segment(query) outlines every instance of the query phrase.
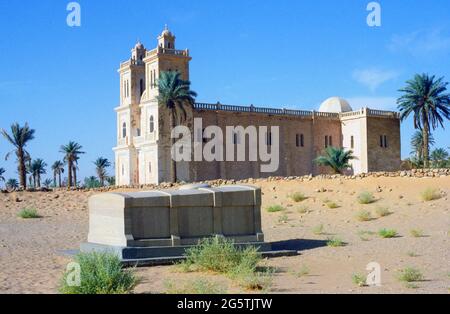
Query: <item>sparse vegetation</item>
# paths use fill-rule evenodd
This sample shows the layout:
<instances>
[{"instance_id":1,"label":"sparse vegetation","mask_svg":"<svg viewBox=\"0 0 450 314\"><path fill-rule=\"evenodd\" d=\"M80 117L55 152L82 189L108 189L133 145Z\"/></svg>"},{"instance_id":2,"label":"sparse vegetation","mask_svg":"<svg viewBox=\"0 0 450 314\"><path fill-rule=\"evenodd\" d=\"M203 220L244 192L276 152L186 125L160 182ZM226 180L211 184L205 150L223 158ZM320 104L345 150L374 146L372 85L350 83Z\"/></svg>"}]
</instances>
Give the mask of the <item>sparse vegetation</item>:
<instances>
[{"instance_id":1,"label":"sparse vegetation","mask_svg":"<svg viewBox=\"0 0 450 314\"><path fill-rule=\"evenodd\" d=\"M400 281L409 283L414 282L418 282L423 280L425 278L424 277L420 270L411 267L407 267L407 268L400 270L398 277L398 278Z\"/></svg>"},{"instance_id":2,"label":"sparse vegetation","mask_svg":"<svg viewBox=\"0 0 450 314\"><path fill-rule=\"evenodd\" d=\"M358 221L363 222L371 221L372 220L372 216L370 212L366 210L362 210L357 213L356 218Z\"/></svg>"},{"instance_id":3,"label":"sparse vegetation","mask_svg":"<svg viewBox=\"0 0 450 314\"><path fill-rule=\"evenodd\" d=\"M325 198L324 203L327 207L331 209L335 209L340 207L337 203L328 199L326 199Z\"/></svg>"},{"instance_id":4,"label":"sparse vegetation","mask_svg":"<svg viewBox=\"0 0 450 314\"><path fill-rule=\"evenodd\" d=\"M129 294L138 282L132 271L124 269L118 256L113 253L103 252L105 253L80 253L75 257L75 261L80 267L80 280L79 285L70 285L68 281L73 270L68 270L63 276L60 287L60 292L64 294Z\"/></svg>"},{"instance_id":5,"label":"sparse vegetation","mask_svg":"<svg viewBox=\"0 0 450 314\"><path fill-rule=\"evenodd\" d=\"M380 231L379 229L378 235L383 238L394 238L398 236L398 234L396 230L392 229L381 229Z\"/></svg>"},{"instance_id":6,"label":"sparse vegetation","mask_svg":"<svg viewBox=\"0 0 450 314\"><path fill-rule=\"evenodd\" d=\"M18 217L22 218L23 219L37 219L42 217L38 214L38 213L36 209L23 209L18 213Z\"/></svg>"},{"instance_id":7,"label":"sparse vegetation","mask_svg":"<svg viewBox=\"0 0 450 314\"><path fill-rule=\"evenodd\" d=\"M424 235L423 231L419 229L412 229L411 231L410 229L410 234L412 237L419 238L423 237Z\"/></svg>"},{"instance_id":8,"label":"sparse vegetation","mask_svg":"<svg viewBox=\"0 0 450 314\"><path fill-rule=\"evenodd\" d=\"M367 191L363 191L365 192L361 192L358 196L358 202L361 204L365 205L370 204L375 202L375 199L372 193Z\"/></svg>"},{"instance_id":9,"label":"sparse vegetation","mask_svg":"<svg viewBox=\"0 0 450 314\"><path fill-rule=\"evenodd\" d=\"M408 251L410 252L407 252L407 255L410 257L418 257L419 255L412 251Z\"/></svg>"},{"instance_id":10,"label":"sparse vegetation","mask_svg":"<svg viewBox=\"0 0 450 314\"><path fill-rule=\"evenodd\" d=\"M381 217L385 217L390 215L393 213L386 207L377 207L376 209L376 213L381 219Z\"/></svg>"},{"instance_id":11,"label":"sparse vegetation","mask_svg":"<svg viewBox=\"0 0 450 314\"><path fill-rule=\"evenodd\" d=\"M284 224L288 223L289 219L289 217L285 214L284 214L280 216L278 220L278 222Z\"/></svg>"},{"instance_id":12,"label":"sparse vegetation","mask_svg":"<svg viewBox=\"0 0 450 314\"><path fill-rule=\"evenodd\" d=\"M320 235L324 234L324 226L325 225L321 224L317 226L315 226L312 230L312 232L316 235Z\"/></svg>"},{"instance_id":13,"label":"sparse vegetation","mask_svg":"<svg viewBox=\"0 0 450 314\"><path fill-rule=\"evenodd\" d=\"M267 212L272 213L278 212L285 211L285 208L283 206L279 205L272 205L267 208Z\"/></svg>"},{"instance_id":14,"label":"sparse vegetation","mask_svg":"<svg viewBox=\"0 0 450 314\"><path fill-rule=\"evenodd\" d=\"M441 198L441 194L439 190L437 189L432 188L428 188L422 192L421 195L422 200L427 202L430 201L436 200Z\"/></svg>"},{"instance_id":15,"label":"sparse vegetation","mask_svg":"<svg viewBox=\"0 0 450 314\"><path fill-rule=\"evenodd\" d=\"M299 192L296 192L289 196L293 201L299 203L297 202L301 202L307 199L309 197L306 197L303 193Z\"/></svg>"},{"instance_id":16,"label":"sparse vegetation","mask_svg":"<svg viewBox=\"0 0 450 314\"><path fill-rule=\"evenodd\" d=\"M309 213L309 208L306 206L302 206L298 208L298 213L302 214L306 214Z\"/></svg>"},{"instance_id":17,"label":"sparse vegetation","mask_svg":"<svg viewBox=\"0 0 450 314\"><path fill-rule=\"evenodd\" d=\"M239 248L231 241L218 237L202 240L197 246L190 248L187 252L187 258L184 266L179 266L186 270L205 271L210 271L223 274L236 281L242 287L246 289L257 290L265 290L269 288L272 280L272 271L268 269L262 271L258 269L258 265L261 261L261 256L255 247L248 247L244 249Z\"/></svg>"},{"instance_id":18,"label":"sparse vegetation","mask_svg":"<svg viewBox=\"0 0 450 314\"><path fill-rule=\"evenodd\" d=\"M364 241L369 241L370 239L369 235L370 236L372 236L377 233L375 233L371 231L360 231L357 233L361 240Z\"/></svg>"},{"instance_id":19,"label":"sparse vegetation","mask_svg":"<svg viewBox=\"0 0 450 314\"><path fill-rule=\"evenodd\" d=\"M222 285L218 283L206 280L206 279L201 278L199 279L191 280L186 282L180 286L173 281L167 281L164 283L166 290L166 294L198 294L200 295L225 294L227 289Z\"/></svg>"},{"instance_id":20,"label":"sparse vegetation","mask_svg":"<svg viewBox=\"0 0 450 314\"><path fill-rule=\"evenodd\" d=\"M356 285L360 287L362 287L366 286L367 278L365 275L359 274L353 274L352 277L352 282Z\"/></svg>"},{"instance_id":21,"label":"sparse vegetation","mask_svg":"<svg viewBox=\"0 0 450 314\"><path fill-rule=\"evenodd\" d=\"M302 265L300 269L298 271L294 270L291 273L295 276L300 278L305 276L309 275L310 271L308 267L306 265Z\"/></svg>"},{"instance_id":22,"label":"sparse vegetation","mask_svg":"<svg viewBox=\"0 0 450 314\"><path fill-rule=\"evenodd\" d=\"M334 237L332 238L328 238L327 242L327 246L330 247L342 247L346 245L342 239Z\"/></svg>"}]
</instances>

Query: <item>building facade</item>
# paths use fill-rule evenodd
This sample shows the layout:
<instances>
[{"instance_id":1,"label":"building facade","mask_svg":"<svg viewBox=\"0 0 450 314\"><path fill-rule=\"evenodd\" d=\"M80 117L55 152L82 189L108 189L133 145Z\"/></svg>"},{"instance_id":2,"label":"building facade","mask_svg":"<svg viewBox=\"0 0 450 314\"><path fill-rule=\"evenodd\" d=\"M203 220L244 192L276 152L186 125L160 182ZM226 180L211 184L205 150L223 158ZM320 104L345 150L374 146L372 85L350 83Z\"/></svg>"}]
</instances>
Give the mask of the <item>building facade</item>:
<instances>
[{"instance_id":1,"label":"building facade","mask_svg":"<svg viewBox=\"0 0 450 314\"><path fill-rule=\"evenodd\" d=\"M298 176L302 175L328 173L329 169L317 166L314 160L329 146L341 147L353 151L356 159L352 161L352 172L356 174L377 171L393 171L399 169L401 160L400 143L400 121L398 113L364 108L354 111L348 102L338 97L332 97L323 102L318 111L291 110L214 104L196 103L193 108L187 108L187 118L183 123L190 131L193 145L207 145L209 139L202 132L210 126L216 126L223 130L224 141L228 140L237 146L245 145L246 161L224 161L220 159L213 161L182 161L176 163L176 174L179 181L192 182L218 178L229 179L255 178L273 176ZM183 80L189 80L189 63L191 58L188 50L176 50L176 37L166 28L158 38L158 43L156 49L148 50L139 42L131 51L131 58L120 65L120 104L115 110L117 114L117 145L114 149L116 184L121 186L128 185L158 184L172 180L171 165L171 154L172 144L168 110L158 105L156 98L158 94L157 81L162 71L179 71ZM271 145L271 127L279 127L279 165L275 172L261 172L261 166L266 162L250 159L249 149L251 138L247 131L249 126L268 127L266 134L257 134ZM232 133L226 132L229 126L243 127ZM194 123L196 119L201 119L202 123L201 129Z\"/></svg>"}]
</instances>

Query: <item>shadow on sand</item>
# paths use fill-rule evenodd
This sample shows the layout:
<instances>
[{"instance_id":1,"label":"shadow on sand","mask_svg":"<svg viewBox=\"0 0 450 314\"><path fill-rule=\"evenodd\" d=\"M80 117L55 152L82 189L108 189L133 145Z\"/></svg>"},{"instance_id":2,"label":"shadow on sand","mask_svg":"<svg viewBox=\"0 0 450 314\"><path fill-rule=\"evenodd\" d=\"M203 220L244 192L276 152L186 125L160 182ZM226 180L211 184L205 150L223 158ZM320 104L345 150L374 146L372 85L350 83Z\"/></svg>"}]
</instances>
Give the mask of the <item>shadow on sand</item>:
<instances>
[{"instance_id":1,"label":"shadow on sand","mask_svg":"<svg viewBox=\"0 0 450 314\"><path fill-rule=\"evenodd\" d=\"M291 240L282 241L276 242L272 242L272 249L275 250L281 250L279 251L287 250L300 251L309 250L313 249L327 246L327 242L326 240L322 240L300 239L293 239Z\"/></svg>"}]
</instances>

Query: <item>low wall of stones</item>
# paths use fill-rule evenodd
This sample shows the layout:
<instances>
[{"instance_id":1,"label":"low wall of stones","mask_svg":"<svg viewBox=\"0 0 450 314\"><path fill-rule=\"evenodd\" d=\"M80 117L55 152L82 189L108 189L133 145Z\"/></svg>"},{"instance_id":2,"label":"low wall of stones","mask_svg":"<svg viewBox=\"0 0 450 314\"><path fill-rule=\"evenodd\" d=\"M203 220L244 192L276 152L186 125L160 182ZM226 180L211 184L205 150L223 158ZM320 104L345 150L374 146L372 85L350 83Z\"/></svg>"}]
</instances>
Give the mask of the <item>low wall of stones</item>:
<instances>
[{"instance_id":1,"label":"low wall of stones","mask_svg":"<svg viewBox=\"0 0 450 314\"><path fill-rule=\"evenodd\" d=\"M256 179L252 178L241 180L230 180L220 179L196 182L202 184L206 183L214 187L223 185L244 184L256 184L260 182L283 181L298 181L302 182L316 180L331 180L335 179L344 180L353 180L367 178L390 177L431 178L450 176L450 168L445 168L443 169L419 169L405 170L393 172L376 172L354 175L342 175L338 174L330 175L321 175L315 176L311 175L301 176L279 177L272 177ZM136 189L157 190L175 188L177 188L187 183L164 183L157 185L115 186L111 186L91 189L79 188L72 188L71 191L83 191L87 192L91 191L100 192L104 192L113 191L119 189ZM43 188L38 190L29 190L31 192L68 191L64 188L50 189Z\"/></svg>"}]
</instances>

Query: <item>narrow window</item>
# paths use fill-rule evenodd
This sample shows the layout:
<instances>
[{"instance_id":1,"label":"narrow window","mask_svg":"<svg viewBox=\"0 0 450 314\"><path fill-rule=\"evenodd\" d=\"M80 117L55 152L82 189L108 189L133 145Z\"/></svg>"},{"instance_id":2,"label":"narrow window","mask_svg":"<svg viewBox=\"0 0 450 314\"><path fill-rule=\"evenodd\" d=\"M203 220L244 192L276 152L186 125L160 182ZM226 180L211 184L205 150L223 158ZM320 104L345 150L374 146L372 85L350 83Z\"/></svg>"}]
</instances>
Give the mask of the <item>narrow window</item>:
<instances>
[{"instance_id":1,"label":"narrow window","mask_svg":"<svg viewBox=\"0 0 450 314\"><path fill-rule=\"evenodd\" d=\"M171 49L171 43L169 41L168 46L168 48Z\"/></svg>"},{"instance_id":2,"label":"narrow window","mask_svg":"<svg viewBox=\"0 0 450 314\"><path fill-rule=\"evenodd\" d=\"M143 79L140 79L140 95L141 97L144 91L144 83Z\"/></svg>"},{"instance_id":3,"label":"narrow window","mask_svg":"<svg viewBox=\"0 0 450 314\"><path fill-rule=\"evenodd\" d=\"M384 136L380 135L380 147L382 147L383 149L384 143L383 144L384 140L383 142L383 137Z\"/></svg>"},{"instance_id":4,"label":"narrow window","mask_svg":"<svg viewBox=\"0 0 450 314\"><path fill-rule=\"evenodd\" d=\"M152 165L150 161L149 163L149 167L148 171L149 169L149 174L153 173L152 172Z\"/></svg>"},{"instance_id":5,"label":"narrow window","mask_svg":"<svg viewBox=\"0 0 450 314\"><path fill-rule=\"evenodd\" d=\"M149 129L150 133L153 133L154 131L154 126L155 128L154 121L154 117L153 115L151 116L150 117Z\"/></svg>"},{"instance_id":6,"label":"narrow window","mask_svg":"<svg viewBox=\"0 0 450 314\"><path fill-rule=\"evenodd\" d=\"M354 136L351 136L351 149L354 149Z\"/></svg>"},{"instance_id":7,"label":"narrow window","mask_svg":"<svg viewBox=\"0 0 450 314\"><path fill-rule=\"evenodd\" d=\"M125 138L126 138L127 134L127 127L125 121L122 126L122 137Z\"/></svg>"},{"instance_id":8,"label":"narrow window","mask_svg":"<svg viewBox=\"0 0 450 314\"><path fill-rule=\"evenodd\" d=\"M299 134L296 134L296 147L299 147L300 145L300 143Z\"/></svg>"},{"instance_id":9,"label":"narrow window","mask_svg":"<svg viewBox=\"0 0 450 314\"><path fill-rule=\"evenodd\" d=\"M304 147L304 134L301 134L300 137L300 146L303 147Z\"/></svg>"},{"instance_id":10,"label":"narrow window","mask_svg":"<svg viewBox=\"0 0 450 314\"><path fill-rule=\"evenodd\" d=\"M325 148L327 148L329 143L328 142L328 136L325 136Z\"/></svg>"},{"instance_id":11,"label":"narrow window","mask_svg":"<svg viewBox=\"0 0 450 314\"><path fill-rule=\"evenodd\" d=\"M332 136L329 136L329 146L333 146Z\"/></svg>"},{"instance_id":12,"label":"narrow window","mask_svg":"<svg viewBox=\"0 0 450 314\"><path fill-rule=\"evenodd\" d=\"M126 174L125 173L124 166L122 163L122 175Z\"/></svg>"},{"instance_id":13,"label":"narrow window","mask_svg":"<svg viewBox=\"0 0 450 314\"><path fill-rule=\"evenodd\" d=\"M387 137L385 134L384 139L384 147L387 148L388 146Z\"/></svg>"}]
</instances>

